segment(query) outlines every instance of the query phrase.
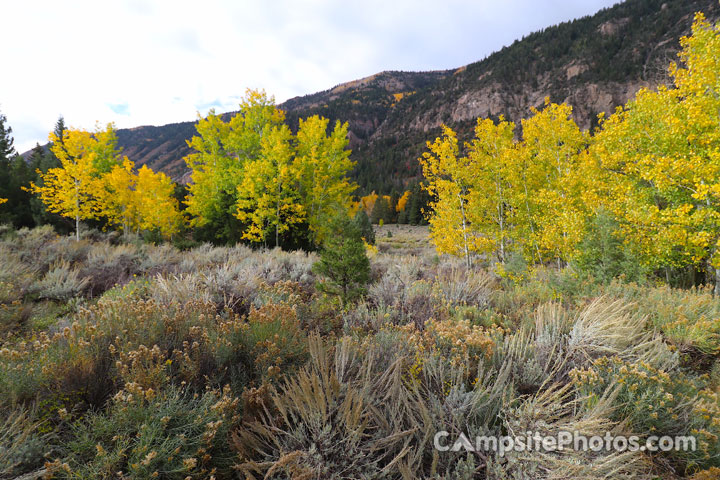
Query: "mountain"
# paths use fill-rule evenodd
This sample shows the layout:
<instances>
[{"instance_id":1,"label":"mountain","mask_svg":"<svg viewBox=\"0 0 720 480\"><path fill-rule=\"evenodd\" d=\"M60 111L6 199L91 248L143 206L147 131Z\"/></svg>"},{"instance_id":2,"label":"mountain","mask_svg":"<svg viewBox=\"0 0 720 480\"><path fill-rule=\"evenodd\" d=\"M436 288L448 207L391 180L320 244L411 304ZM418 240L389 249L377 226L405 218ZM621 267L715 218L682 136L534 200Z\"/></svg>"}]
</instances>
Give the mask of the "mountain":
<instances>
[{"instance_id":1,"label":"mountain","mask_svg":"<svg viewBox=\"0 0 720 480\"><path fill-rule=\"evenodd\" d=\"M319 114L334 120L349 121L352 158L358 163L353 175L363 192L398 189L419 176L418 158L425 147L425 141L435 139L443 122L455 128L462 138L469 136L477 116L497 117L502 115L517 122L528 115L530 107L541 106L546 95L556 102L566 102L573 106L575 119L585 129L593 128L598 112L609 112L632 97L641 88L668 82L667 67L679 50L679 38L689 33L695 11L703 11L711 21L720 18L719 0L628 0L593 15L551 27L527 36L480 61L449 71L425 72L385 72L343 84L322 92L291 99L280 105L292 129L296 128L298 118ZM194 121L155 127L149 126L118 130L118 138L124 152L139 165L147 164L180 180L189 179L183 157L190 152L185 142L194 135Z\"/></svg>"}]
</instances>

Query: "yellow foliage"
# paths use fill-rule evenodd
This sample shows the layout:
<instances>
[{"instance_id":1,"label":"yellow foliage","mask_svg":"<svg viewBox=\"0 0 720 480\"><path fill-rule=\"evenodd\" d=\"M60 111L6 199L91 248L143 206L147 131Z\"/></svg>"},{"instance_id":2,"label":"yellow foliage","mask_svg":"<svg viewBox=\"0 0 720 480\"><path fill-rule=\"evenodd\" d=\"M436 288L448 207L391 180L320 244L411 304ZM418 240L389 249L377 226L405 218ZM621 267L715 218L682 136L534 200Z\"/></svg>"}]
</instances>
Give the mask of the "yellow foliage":
<instances>
[{"instance_id":1,"label":"yellow foliage","mask_svg":"<svg viewBox=\"0 0 720 480\"><path fill-rule=\"evenodd\" d=\"M367 215L370 216L378 197L378 195L373 191L370 195L364 196L360 198L360 204Z\"/></svg>"},{"instance_id":2,"label":"yellow foliage","mask_svg":"<svg viewBox=\"0 0 720 480\"><path fill-rule=\"evenodd\" d=\"M428 144L428 150L420 160L426 181L424 187L434 199L431 203L430 234L438 252L464 256L469 266L471 254L496 254L501 263L506 260L510 244L527 256L542 262L545 252L551 252L553 257L567 259L573 254L573 248L581 239L586 216L580 205L575 166L584 146L584 137L570 117L571 107L548 103L542 111L533 110L534 116L523 122L523 142L514 142L514 124L501 118L497 124L489 119L478 119L474 138L464 145L465 155L461 155L456 135L450 128L444 127L443 136Z\"/></svg>"},{"instance_id":3,"label":"yellow foliage","mask_svg":"<svg viewBox=\"0 0 720 480\"><path fill-rule=\"evenodd\" d=\"M420 161L426 181L424 187L431 196L430 234L438 252L465 256L468 263L471 255L496 253L500 261L505 261L508 246L523 253L526 258L542 264L550 260L569 261L576 257L590 218L601 209L612 214L619 222L621 235L650 267L715 266L720 294L720 101L720 25L710 25L701 14L696 15L691 36L681 39L680 65L670 66L675 88L661 87L654 91L641 90L634 99L608 117L600 116L601 127L592 139L581 131L572 119L572 107L545 102L543 109L532 109L532 116L522 121L522 139L513 141L514 124L478 119L474 138L461 149L454 131L443 126L443 135L431 143Z\"/></svg>"},{"instance_id":4,"label":"yellow foliage","mask_svg":"<svg viewBox=\"0 0 720 480\"><path fill-rule=\"evenodd\" d=\"M363 241L366 251L368 258L374 258L378 253L378 247L375 245L368 244L368 243L364 241L364 238Z\"/></svg>"},{"instance_id":5,"label":"yellow foliage","mask_svg":"<svg viewBox=\"0 0 720 480\"><path fill-rule=\"evenodd\" d=\"M459 157L459 148L456 134L448 126L443 126L443 135L428 145L429 152L424 153L420 161L426 181L424 186L430 195L436 199L430 205L434 212L429 220L431 238L438 252L464 256L469 266L470 254L476 251L476 244L481 234L470 225L468 217L469 209L468 201L471 190L475 167L467 157Z\"/></svg>"},{"instance_id":6,"label":"yellow foliage","mask_svg":"<svg viewBox=\"0 0 720 480\"><path fill-rule=\"evenodd\" d=\"M625 239L639 248L647 264L654 267L669 266L703 265L709 260L715 268L720 267L720 140L720 64L720 29L707 23L700 13L695 19L692 36L681 39L683 49L679 56L684 65L671 65L674 88L660 87L657 91L643 90L631 101L602 122L602 129L595 137L591 150L597 182L594 200L616 215L621 223L620 228Z\"/></svg>"},{"instance_id":7,"label":"yellow foliage","mask_svg":"<svg viewBox=\"0 0 720 480\"><path fill-rule=\"evenodd\" d=\"M290 229L292 225L302 222L306 216L295 185L297 173L292 162L294 153L292 145L292 135L288 127L284 125L279 128L274 126L261 142L261 153L258 159L248 162L245 167L243 180L238 187L237 217L248 225L242 237L255 242L265 242L269 233L275 232L275 245L279 247L279 236Z\"/></svg>"},{"instance_id":8,"label":"yellow foliage","mask_svg":"<svg viewBox=\"0 0 720 480\"><path fill-rule=\"evenodd\" d=\"M392 106L393 106L398 102L404 98L408 96L412 95L416 93L415 91L412 91L408 92L401 92L392 94L393 99Z\"/></svg>"},{"instance_id":9,"label":"yellow foliage","mask_svg":"<svg viewBox=\"0 0 720 480\"><path fill-rule=\"evenodd\" d=\"M184 220L179 210L178 201L173 197L174 185L170 179L162 172L154 172L144 164L139 170L137 175L136 194L135 200L139 212L138 227L143 230L157 230L164 236L168 237L178 232Z\"/></svg>"},{"instance_id":10,"label":"yellow foliage","mask_svg":"<svg viewBox=\"0 0 720 480\"><path fill-rule=\"evenodd\" d=\"M347 136L348 124L337 122L331 133L327 133L329 120L316 115L300 121L296 137L297 151L293 164L297 177L300 199L307 223L317 243L322 243L323 239L329 235L328 226L332 218L339 213L348 213L351 207L351 195L358 186L348 180L347 175L354 166L354 162L349 159L350 151L346 149L348 142Z\"/></svg>"},{"instance_id":11,"label":"yellow foliage","mask_svg":"<svg viewBox=\"0 0 720 480\"><path fill-rule=\"evenodd\" d=\"M76 220L76 237L79 241L79 220L98 218L101 213L98 198L98 192L101 187L99 176L110 161L116 161L116 152L110 143L115 136L101 130L94 135L84 130L66 129L60 139L51 133L49 139L52 143L50 149L61 163L60 167L49 169L46 173L38 172L42 179L42 185L31 184L30 191L38 195L49 211ZM109 124L108 131L113 128Z\"/></svg>"},{"instance_id":12,"label":"yellow foliage","mask_svg":"<svg viewBox=\"0 0 720 480\"><path fill-rule=\"evenodd\" d=\"M187 144L196 152L185 157L185 161L191 172L191 182L189 186L189 194L186 200L188 213L192 215L191 224L199 226L206 225L210 220L226 215L228 203L235 205L238 193L237 188L243 177L243 167L247 162L257 160L261 152L261 139L271 128L280 126L284 121L284 113L274 105L274 99L262 91L248 89L240 105L239 113L226 122L212 109L206 118L199 118L196 127L198 135L193 137Z\"/></svg>"},{"instance_id":13,"label":"yellow foliage","mask_svg":"<svg viewBox=\"0 0 720 480\"><path fill-rule=\"evenodd\" d=\"M524 229L523 235L530 239L525 255L539 262L549 259L569 260L575 256L575 248L582 239L589 213L585 208L581 198L584 177L578 175L578 165L586 146L586 138L572 119L572 108L565 104L552 104L547 97L543 111L532 109L534 116L522 121L523 137L520 147L520 166L512 170L518 177L514 181L522 199L515 205L524 205L518 211L522 220L518 222Z\"/></svg>"},{"instance_id":14,"label":"yellow foliage","mask_svg":"<svg viewBox=\"0 0 720 480\"><path fill-rule=\"evenodd\" d=\"M162 173L155 173L146 166L141 167L137 174L133 173L134 163L125 157L123 163L115 166L98 180L99 189L97 193L99 206L101 214L107 218L110 223L116 225L123 231L137 231L144 230L160 232L164 236L169 237L178 231L183 222L178 203L173 197L174 186L169 177Z\"/></svg>"},{"instance_id":15,"label":"yellow foliage","mask_svg":"<svg viewBox=\"0 0 720 480\"><path fill-rule=\"evenodd\" d=\"M398 199L396 207L396 211L399 212L404 212L408 201L409 201L411 195L411 191L405 191L402 196Z\"/></svg>"},{"instance_id":16,"label":"yellow foliage","mask_svg":"<svg viewBox=\"0 0 720 480\"><path fill-rule=\"evenodd\" d=\"M199 119L197 126L198 135L187 144L196 151L184 159L192 172L192 181L186 201L193 225L200 226L222 219L230 212L241 222L242 237L255 242L265 242L274 232L275 244L279 245L281 235L289 231L293 225L306 222L315 242L320 243L328 235L327 228L330 218L338 212L348 212L352 207L351 195L357 186L348 180L347 175L353 166L347 148L347 124L338 123L328 135L328 120L318 116L300 120L297 134L293 136L288 127L284 125L284 114L264 92L249 90L238 114L226 122L212 111L206 119Z\"/></svg>"}]
</instances>

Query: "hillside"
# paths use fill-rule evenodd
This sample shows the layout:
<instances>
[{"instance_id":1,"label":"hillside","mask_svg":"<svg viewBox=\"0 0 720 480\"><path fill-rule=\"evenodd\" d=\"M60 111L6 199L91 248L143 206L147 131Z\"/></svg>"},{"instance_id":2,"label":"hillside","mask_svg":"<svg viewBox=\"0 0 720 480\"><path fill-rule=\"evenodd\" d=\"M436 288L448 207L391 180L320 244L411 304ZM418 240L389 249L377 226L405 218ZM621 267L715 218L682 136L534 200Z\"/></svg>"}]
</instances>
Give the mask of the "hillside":
<instances>
[{"instance_id":1,"label":"hillside","mask_svg":"<svg viewBox=\"0 0 720 480\"><path fill-rule=\"evenodd\" d=\"M354 177L364 191L376 190L387 192L418 176L417 158L421 153L427 140L433 138L442 123L447 123L466 135L478 116L505 116L516 121L527 115L530 107L541 105L545 95L557 102L566 101L573 106L576 120L584 129L591 128L598 113L610 111L630 98L643 86L652 87L667 81L667 66L679 49L678 38L689 32L694 12L702 11L712 20L720 17L718 0L629 0L594 15L548 28L530 35L480 61L451 71L433 72L382 72L366 78L342 84L325 91L291 99L279 106L287 113L288 122L294 129L298 118L315 114L349 122L352 157L357 163ZM147 164L183 181L188 179L183 158L189 151L184 141L194 134L194 121L155 127L148 126L119 130L118 136L125 153L140 165Z\"/></svg>"}]
</instances>

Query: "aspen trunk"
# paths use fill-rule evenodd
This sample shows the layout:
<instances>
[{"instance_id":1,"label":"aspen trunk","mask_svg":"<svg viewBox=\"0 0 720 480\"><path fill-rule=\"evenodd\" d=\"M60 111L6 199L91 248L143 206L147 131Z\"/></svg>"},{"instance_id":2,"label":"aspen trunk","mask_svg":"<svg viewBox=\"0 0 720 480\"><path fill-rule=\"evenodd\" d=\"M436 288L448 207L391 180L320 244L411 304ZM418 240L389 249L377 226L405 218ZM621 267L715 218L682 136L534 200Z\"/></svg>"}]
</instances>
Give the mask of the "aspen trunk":
<instances>
[{"instance_id":1,"label":"aspen trunk","mask_svg":"<svg viewBox=\"0 0 720 480\"><path fill-rule=\"evenodd\" d=\"M461 194L458 194L460 202L461 213L462 219L462 224L464 244L464 251L466 260L466 264L469 271L471 267L469 252L468 240L467 235L466 218L464 208L464 201Z\"/></svg>"}]
</instances>

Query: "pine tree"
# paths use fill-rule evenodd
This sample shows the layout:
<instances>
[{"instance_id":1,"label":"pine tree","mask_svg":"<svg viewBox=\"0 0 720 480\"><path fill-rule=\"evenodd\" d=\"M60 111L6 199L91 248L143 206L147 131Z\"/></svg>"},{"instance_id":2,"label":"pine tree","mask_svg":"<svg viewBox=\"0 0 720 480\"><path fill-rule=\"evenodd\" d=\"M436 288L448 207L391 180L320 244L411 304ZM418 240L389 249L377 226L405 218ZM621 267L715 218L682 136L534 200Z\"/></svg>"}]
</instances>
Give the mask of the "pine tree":
<instances>
[{"instance_id":1,"label":"pine tree","mask_svg":"<svg viewBox=\"0 0 720 480\"><path fill-rule=\"evenodd\" d=\"M382 221L384 224L388 215L389 208L386 196L379 196L375 202L370 217L370 222L374 224L378 224Z\"/></svg>"},{"instance_id":2,"label":"pine tree","mask_svg":"<svg viewBox=\"0 0 720 480\"><path fill-rule=\"evenodd\" d=\"M374 245L375 243L375 233L370 219L364 210L360 208L355 215L354 220L360 230L362 238L364 239L367 244Z\"/></svg>"},{"instance_id":3,"label":"pine tree","mask_svg":"<svg viewBox=\"0 0 720 480\"><path fill-rule=\"evenodd\" d=\"M411 190L410 203L407 215L408 223L412 225L419 225L423 223L422 203L421 196L424 192L418 184L415 184Z\"/></svg>"},{"instance_id":4,"label":"pine tree","mask_svg":"<svg viewBox=\"0 0 720 480\"><path fill-rule=\"evenodd\" d=\"M313 272L326 278L318 283L318 288L325 293L338 296L343 308L366 292L366 285L370 279L370 264L366 252L361 231L357 224L345 214L340 214L333 218L329 226L329 233L324 242L320 254L320 260L313 265Z\"/></svg>"},{"instance_id":5,"label":"pine tree","mask_svg":"<svg viewBox=\"0 0 720 480\"><path fill-rule=\"evenodd\" d=\"M15 153L13 145L14 141L12 135L12 128L6 124L7 120L5 115L0 113L0 198L4 198L6 203L11 195L11 159ZM6 205L0 209L1 212L10 212L10 205Z\"/></svg>"},{"instance_id":6,"label":"pine tree","mask_svg":"<svg viewBox=\"0 0 720 480\"><path fill-rule=\"evenodd\" d=\"M34 223L30 207L30 196L28 192L22 189L28 187L33 178L33 174L23 157L17 154L13 145L12 128L6 124L7 118L0 113L0 198L4 199L0 207L0 223L11 223L15 228L32 227Z\"/></svg>"},{"instance_id":7,"label":"pine tree","mask_svg":"<svg viewBox=\"0 0 720 480\"><path fill-rule=\"evenodd\" d=\"M33 149L29 159L29 164L30 168L33 173L33 177L31 182L39 186L43 185L42 175L52 168L57 168L61 165L58 159L50 150L45 148L38 143ZM67 222L61 217L48 211L41 199L33 195L30 199L30 205L33 221L35 225L40 225L51 224L58 231L67 233L68 229ZM61 130L55 129L58 131L64 131L64 125Z\"/></svg>"},{"instance_id":8,"label":"pine tree","mask_svg":"<svg viewBox=\"0 0 720 480\"><path fill-rule=\"evenodd\" d=\"M12 136L12 128L8 125L6 125L7 119L5 115L0 113L0 162L8 162L16 153L14 146L14 140Z\"/></svg>"}]
</instances>

